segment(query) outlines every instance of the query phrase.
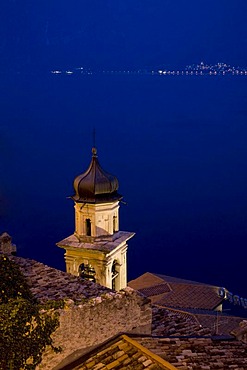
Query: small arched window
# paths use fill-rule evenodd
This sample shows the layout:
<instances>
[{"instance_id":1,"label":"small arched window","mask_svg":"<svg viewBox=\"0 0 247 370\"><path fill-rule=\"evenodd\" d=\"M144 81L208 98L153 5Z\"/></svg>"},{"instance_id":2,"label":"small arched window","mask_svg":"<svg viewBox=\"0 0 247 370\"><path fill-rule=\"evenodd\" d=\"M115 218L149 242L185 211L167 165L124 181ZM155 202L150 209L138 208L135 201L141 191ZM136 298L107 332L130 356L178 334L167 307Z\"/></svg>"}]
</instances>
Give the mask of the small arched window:
<instances>
[{"instance_id":1,"label":"small arched window","mask_svg":"<svg viewBox=\"0 0 247 370\"><path fill-rule=\"evenodd\" d=\"M116 216L113 216L113 233L117 232L116 231Z\"/></svg>"},{"instance_id":2,"label":"small arched window","mask_svg":"<svg viewBox=\"0 0 247 370\"><path fill-rule=\"evenodd\" d=\"M85 266L83 262L82 264L80 264L79 268L78 272L79 270L79 276L82 276L83 275L85 270Z\"/></svg>"},{"instance_id":3,"label":"small arched window","mask_svg":"<svg viewBox=\"0 0 247 370\"><path fill-rule=\"evenodd\" d=\"M91 236L91 220L90 219L86 219L86 236Z\"/></svg>"},{"instance_id":4,"label":"small arched window","mask_svg":"<svg viewBox=\"0 0 247 370\"><path fill-rule=\"evenodd\" d=\"M119 277L119 265L117 261L115 259L114 262L113 262L111 271L112 273L112 289L114 290L118 289L117 288Z\"/></svg>"}]
</instances>

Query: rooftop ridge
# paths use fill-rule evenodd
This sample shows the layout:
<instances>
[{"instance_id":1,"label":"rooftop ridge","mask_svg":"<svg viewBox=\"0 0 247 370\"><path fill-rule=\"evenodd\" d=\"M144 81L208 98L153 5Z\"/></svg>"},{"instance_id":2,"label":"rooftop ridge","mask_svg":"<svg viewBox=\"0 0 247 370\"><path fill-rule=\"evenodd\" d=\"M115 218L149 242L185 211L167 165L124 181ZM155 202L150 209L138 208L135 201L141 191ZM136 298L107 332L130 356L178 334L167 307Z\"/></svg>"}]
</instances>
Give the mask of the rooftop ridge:
<instances>
[{"instance_id":1,"label":"rooftop ridge","mask_svg":"<svg viewBox=\"0 0 247 370\"><path fill-rule=\"evenodd\" d=\"M180 284L197 285L201 285L219 288L219 286L206 283L199 282L191 280L180 278L173 277L168 275L152 273L150 273L166 281L167 282L176 284L176 283Z\"/></svg>"}]
</instances>

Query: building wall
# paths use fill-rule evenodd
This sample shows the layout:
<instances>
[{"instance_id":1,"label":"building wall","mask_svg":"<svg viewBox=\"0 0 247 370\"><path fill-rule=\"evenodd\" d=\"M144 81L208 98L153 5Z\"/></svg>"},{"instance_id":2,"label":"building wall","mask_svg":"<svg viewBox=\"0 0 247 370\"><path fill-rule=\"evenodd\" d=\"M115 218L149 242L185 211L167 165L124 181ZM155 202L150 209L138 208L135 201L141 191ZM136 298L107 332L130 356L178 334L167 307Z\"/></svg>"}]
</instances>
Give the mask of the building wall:
<instances>
[{"instance_id":1,"label":"building wall","mask_svg":"<svg viewBox=\"0 0 247 370\"><path fill-rule=\"evenodd\" d=\"M79 276L79 267L82 263L86 264L90 264L95 268L96 272L96 282L100 284L105 286L105 284L101 282L100 278L102 274L105 274L105 253L102 252L98 250L83 249L81 249L76 250L67 250L65 254L66 270L66 272L70 273L76 276Z\"/></svg>"},{"instance_id":2,"label":"building wall","mask_svg":"<svg viewBox=\"0 0 247 370\"><path fill-rule=\"evenodd\" d=\"M106 272L106 284L105 286L118 291L119 290L125 288L127 285L127 247L128 249L126 242L120 244L119 247L112 251L107 257L108 262ZM115 286L112 286L112 268L114 261L116 261L118 265L117 267L118 275L116 279L115 280Z\"/></svg>"},{"instance_id":3,"label":"building wall","mask_svg":"<svg viewBox=\"0 0 247 370\"><path fill-rule=\"evenodd\" d=\"M115 232L119 230L119 201L114 201L116 202L111 202L99 204L87 204L75 203L75 233L78 237L82 237L87 235L86 230L86 220L89 219L91 223L91 237L98 237L104 235L111 235Z\"/></svg>"},{"instance_id":4,"label":"building wall","mask_svg":"<svg viewBox=\"0 0 247 370\"><path fill-rule=\"evenodd\" d=\"M89 264L94 268L95 272L96 283L107 287L111 289L118 290L125 288L127 285L127 243L124 241L117 247L114 250L107 254L99 250L88 249L68 250L65 253L66 271L76 276L79 276L79 267L82 263L86 265ZM116 283L114 289L112 286L112 267L115 260L118 265L117 269L118 273L118 277L116 279Z\"/></svg>"},{"instance_id":5,"label":"building wall","mask_svg":"<svg viewBox=\"0 0 247 370\"><path fill-rule=\"evenodd\" d=\"M56 354L49 349L43 356L42 364L37 368L48 370L53 369L67 357L77 350L89 347L100 343L121 332L131 332L143 334L151 334L151 328L152 314L150 301L139 294L130 288L127 288L117 293L111 292L107 293L103 296L82 302L78 306L71 300L66 303L66 307L60 311L60 326L53 335L55 346L62 346L62 353Z\"/></svg>"}]
</instances>

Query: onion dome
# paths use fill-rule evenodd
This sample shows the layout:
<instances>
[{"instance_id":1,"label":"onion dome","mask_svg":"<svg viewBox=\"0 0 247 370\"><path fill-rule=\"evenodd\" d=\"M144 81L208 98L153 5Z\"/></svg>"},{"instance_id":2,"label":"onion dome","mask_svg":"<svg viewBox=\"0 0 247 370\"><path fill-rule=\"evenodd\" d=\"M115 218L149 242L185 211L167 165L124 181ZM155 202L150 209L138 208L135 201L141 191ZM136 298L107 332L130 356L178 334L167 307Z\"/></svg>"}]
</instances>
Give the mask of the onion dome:
<instances>
[{"instance_id":1,"label":"onion dome","mask_svg":"<svg viewBox=\"0 0 247 370\"><path fill-rule=\"evenodd\" d=\"M75 202L90 203L98 203L108 201L120 200L122 197L117 191L119 186L117 178L103 170L99 163L97 156L97 152L96 148L92 148L92 159L90 164L88 168L84 173L77 176L74 181L74 186L75 194L72 198Z\"/></svg>"}]
</instances>

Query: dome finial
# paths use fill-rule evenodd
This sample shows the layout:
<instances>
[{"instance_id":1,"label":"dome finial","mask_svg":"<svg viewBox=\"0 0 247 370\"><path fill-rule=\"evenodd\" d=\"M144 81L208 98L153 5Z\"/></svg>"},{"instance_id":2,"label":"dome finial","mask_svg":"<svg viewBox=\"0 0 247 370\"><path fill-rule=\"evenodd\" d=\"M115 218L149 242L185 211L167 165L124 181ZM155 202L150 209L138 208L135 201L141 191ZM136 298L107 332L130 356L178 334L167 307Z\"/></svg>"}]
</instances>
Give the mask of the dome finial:
<instances>
[{"instance_id":1,"label":"dome finial","mask_svg":"<svg viewBox=\"0 0 247 370\"><path fill-rule=\"evenodd\" d=\"M93 131L93 146L92 151L93 157L95 157L97 153L96 144L96 131L94 126Z\"/></svg>"},{"instance_id":2,"label":"dome finial","mask_svg":"<svg viewBox=\"0 0 247 370\"><path fill-rule=\"evenodd\" d=\"M93 157L97 157L97 150L94 146L92 149L92 151Z\"/></svg>"}]
</instances>

